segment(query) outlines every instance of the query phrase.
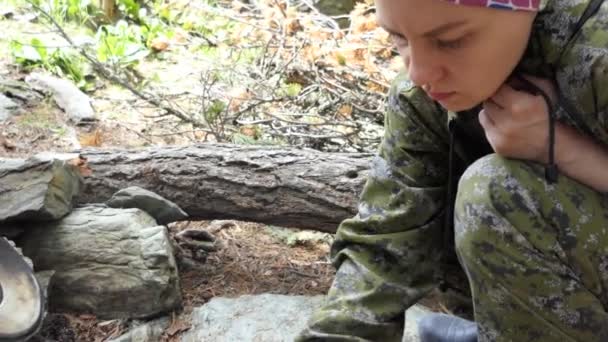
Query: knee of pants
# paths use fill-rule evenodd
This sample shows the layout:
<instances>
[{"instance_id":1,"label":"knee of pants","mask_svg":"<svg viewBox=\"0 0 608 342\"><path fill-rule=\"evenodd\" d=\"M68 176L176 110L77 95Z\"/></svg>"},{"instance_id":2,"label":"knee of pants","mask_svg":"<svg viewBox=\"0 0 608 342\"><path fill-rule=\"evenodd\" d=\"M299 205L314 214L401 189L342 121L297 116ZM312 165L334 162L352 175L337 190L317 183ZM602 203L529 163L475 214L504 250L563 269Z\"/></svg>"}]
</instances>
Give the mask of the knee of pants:
<instances>
[{"instance_id":1,"label":"knee of pants","mask_svg":"<svg viewBox=\"0 0 608 342\"><path fill-rule=\"evenodd\" d=\"M525 192L527 185L540 179L539 175L535 174L535 169L525 162L507 159L494 154L479 159L468 168L460 179L455 205L454 218L455 240L456 249L460 257L465 259L469 256L478 256L484 249L478 247L486 245L489 238L498 235L520 235L504 216L510 212L533 206L530 194Z\"/></svg>"}]
</instances>

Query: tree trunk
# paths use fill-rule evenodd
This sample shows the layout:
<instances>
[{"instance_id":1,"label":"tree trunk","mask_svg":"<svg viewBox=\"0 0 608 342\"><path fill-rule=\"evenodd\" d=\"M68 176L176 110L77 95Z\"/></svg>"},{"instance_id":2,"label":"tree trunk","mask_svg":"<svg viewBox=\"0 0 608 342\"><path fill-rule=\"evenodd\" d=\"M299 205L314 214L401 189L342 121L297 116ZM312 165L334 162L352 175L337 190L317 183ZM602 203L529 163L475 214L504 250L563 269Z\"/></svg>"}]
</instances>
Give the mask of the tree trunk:
<instances>
[{"instance_id":1,"label":"tree trunk","mask_svg":"<svg viewBox=\"0 0 608 342\"><path fill-rule=\"evenodd\" d=\"M117 15L117 11L116 0L100 0L100 6L107 20L111 22L115 21Z\"/></svg>"},{"instance_id":2,"label":"tree trunk","mask_svg":"<svg viewBox=\"0 0 608 342\"><path fill-rule=\"evenodd\" d=\"M174 147L158 147L135 150L83 150L81 156L87 159L93 175L85 178L85 190L79 198L79 202L103 202L110 198L113 193L129 186L139 186L154 192L176 203L194 219L234 219L259 222L281 226L313 229L334 233L341 220L355 215L358 196L364 183L371 158L370 154L325 153L312 150L281 147L206 144L196 146Z\"/></svg>"}]
</instances>

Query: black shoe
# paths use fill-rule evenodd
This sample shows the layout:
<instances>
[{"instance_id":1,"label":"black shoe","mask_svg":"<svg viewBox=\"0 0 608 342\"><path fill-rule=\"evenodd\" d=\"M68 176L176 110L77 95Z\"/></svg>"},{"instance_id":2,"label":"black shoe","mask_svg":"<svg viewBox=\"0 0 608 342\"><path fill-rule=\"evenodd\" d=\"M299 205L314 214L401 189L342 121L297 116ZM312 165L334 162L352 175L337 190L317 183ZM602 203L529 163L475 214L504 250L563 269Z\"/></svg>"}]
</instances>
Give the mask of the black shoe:
<instances>
[{"instance_id":1,"label":"black shoe","mask_svg":"<svg viewBox=\"0 0 608 342\"><path fill-rule=\"evenodd\" d=\"M454 316L442 314L431 314L424 317L419 321L418 328L421 342L477 342L477 326L475 322L470 321Z\"/></svg>"}]
</instances>

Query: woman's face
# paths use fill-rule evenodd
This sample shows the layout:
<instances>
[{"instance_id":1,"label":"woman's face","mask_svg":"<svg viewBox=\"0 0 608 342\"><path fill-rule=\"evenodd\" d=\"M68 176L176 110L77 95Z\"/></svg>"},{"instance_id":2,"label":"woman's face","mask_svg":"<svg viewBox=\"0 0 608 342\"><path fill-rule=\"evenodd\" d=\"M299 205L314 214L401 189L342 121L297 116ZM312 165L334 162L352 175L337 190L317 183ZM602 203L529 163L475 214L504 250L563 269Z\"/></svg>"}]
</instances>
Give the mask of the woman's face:
<instances>
[{"instance_id":1,"label":"woman's face","mask_svg":"<svg viewBox=\"0 0 608 342\"><path fill-rule=\"evenodd\" d=\"M455 5L439 0L376 0L378 23L390 33L397 48L403 59L411 81L425 90L430 97L436 100L445 108L452 111L459 111L469 109L490 98L505 81L519 62L526 48L535 16L535 12L500 10L474 6Z\"/></svg>"}]
</instances>

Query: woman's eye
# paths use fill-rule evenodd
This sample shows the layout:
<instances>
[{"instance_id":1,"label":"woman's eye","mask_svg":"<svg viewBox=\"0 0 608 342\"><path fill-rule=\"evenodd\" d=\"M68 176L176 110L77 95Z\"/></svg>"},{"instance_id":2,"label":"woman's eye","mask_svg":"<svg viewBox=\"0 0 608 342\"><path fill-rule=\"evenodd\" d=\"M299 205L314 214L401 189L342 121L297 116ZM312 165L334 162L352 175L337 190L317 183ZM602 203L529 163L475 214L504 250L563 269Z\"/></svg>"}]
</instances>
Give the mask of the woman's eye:
<instances>
[{"instance_id":1,"label":"woman's eye","mask_svg":"<svg viewBox=\"0 0 608 342\"><path fill-rule=\"evenodd\" d=\"M462 38L458 38L460 39L450 40L437 40L437 46L442 49L451 49L453 50L461 48L463 44L464 39Z\"/></svg>"}]
</instances>

